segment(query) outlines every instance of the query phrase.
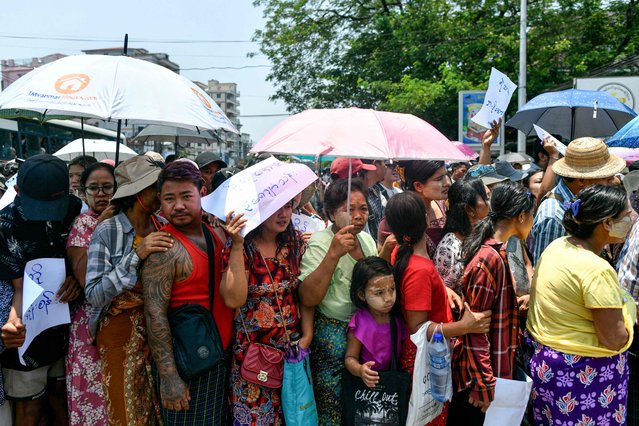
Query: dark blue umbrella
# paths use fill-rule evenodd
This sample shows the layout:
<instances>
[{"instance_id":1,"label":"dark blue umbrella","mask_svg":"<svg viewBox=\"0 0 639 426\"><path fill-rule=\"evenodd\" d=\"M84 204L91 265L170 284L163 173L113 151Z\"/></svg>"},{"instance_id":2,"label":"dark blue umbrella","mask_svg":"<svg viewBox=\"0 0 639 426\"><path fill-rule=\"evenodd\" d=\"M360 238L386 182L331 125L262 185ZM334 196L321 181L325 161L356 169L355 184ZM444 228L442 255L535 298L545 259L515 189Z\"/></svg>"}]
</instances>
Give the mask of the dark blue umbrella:
<instances>
[{"instance_id":1,"label":"dark blue umbrella","mask_svg":"<svg viewBox=\"0 0 639 426\"><path fill-rule=\"evenodd\" d=\"M607 137L614 134L637 115L633 110L605 91L595 91L570 89L564 91L544 93L534 98L524 105L506 124L523 132L527 135L536 135L532 124L536 124L552 134L557 134L570 141L576 138L588 136L593 137Z\"/></svg>"},{"instance_id":2,"label":"dark blue umbrella","mask_svg":"<svg viewBox=\"0 0 639 426\"><path fill-rule=\"evenodd\" d=\"M610 138L606 143L611 147L616 147L639 148L639 117L636 117L629 122L621 129Z\"/></svg>"}]
</instances>

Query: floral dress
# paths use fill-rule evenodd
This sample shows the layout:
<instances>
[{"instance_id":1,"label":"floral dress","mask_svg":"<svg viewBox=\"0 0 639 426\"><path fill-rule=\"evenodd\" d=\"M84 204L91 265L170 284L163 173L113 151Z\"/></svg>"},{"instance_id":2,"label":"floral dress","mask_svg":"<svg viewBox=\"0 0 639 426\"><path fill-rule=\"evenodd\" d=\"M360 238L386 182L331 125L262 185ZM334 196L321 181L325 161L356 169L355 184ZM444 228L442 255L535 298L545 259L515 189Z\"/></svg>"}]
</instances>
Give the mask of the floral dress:
<instances>
[{"instance_id":1,"label":"floral dress","mask_svg":"<svg viewBox=\"0 0 639 426\"><path fill-rule=\"evenodd\" d=\"M70 327L68 353L66 359L66 382L68 397L69 422L70 426L89 424L99 426L108 424L103 386L99 351L92 343L89 331L90 305L88 301L83 300L74 313L72 319ZM70 231L67 242L67 248L76 247L88 249L91 236L98 223L98 214L92 210L88 211L79 215L75 220Z\"/></svg>"},{"instance_id":2,"label":"floral dress","mask_svg":"<svg viewBox=\"0 0 639 426\"><path fill-rule=\"evenodd\" d=\"M274 346L283 351L287 348L283 319L286 323L286 330L290 333L297 332L301 334L298 290L300 261L304 245L301 233L296 232L294 241L278 246L276 258L263 258L253 240L245 241L245 263L248 274L248 294L246 300L234 322L234 341L230 380L231 388L230 401L235 425L280 425L284 423L281 400L281 389L271 389L248 382L241 377L240 369L250 342L254 342ZM228 266L231 242L229 238L223 253L223 272ZM279 298L281 313L275 297ZM246 333L242 321L242 317L246 326Z\"/></svg>"}]
</instances>

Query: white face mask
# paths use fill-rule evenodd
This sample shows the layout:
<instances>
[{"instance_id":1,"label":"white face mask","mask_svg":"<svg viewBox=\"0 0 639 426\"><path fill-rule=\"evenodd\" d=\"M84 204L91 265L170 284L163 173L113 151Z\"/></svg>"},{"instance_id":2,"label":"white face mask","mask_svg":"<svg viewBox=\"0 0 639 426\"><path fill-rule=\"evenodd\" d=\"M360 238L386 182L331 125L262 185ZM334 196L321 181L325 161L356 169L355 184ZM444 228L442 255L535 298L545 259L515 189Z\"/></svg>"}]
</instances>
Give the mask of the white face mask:
<instances>
[{"instance_id":1,"label":"white face mask","mask_svg":"<svg viewBox=\"0 0 639 426\"><path fill-rule=\"evenodd\" d=\"M610 237L617 238L626 238L632 226L632 219L628 216L626 216L622 219L617 221L613 221L610 228L609 233Z\"/></svg>"}]
</instances>

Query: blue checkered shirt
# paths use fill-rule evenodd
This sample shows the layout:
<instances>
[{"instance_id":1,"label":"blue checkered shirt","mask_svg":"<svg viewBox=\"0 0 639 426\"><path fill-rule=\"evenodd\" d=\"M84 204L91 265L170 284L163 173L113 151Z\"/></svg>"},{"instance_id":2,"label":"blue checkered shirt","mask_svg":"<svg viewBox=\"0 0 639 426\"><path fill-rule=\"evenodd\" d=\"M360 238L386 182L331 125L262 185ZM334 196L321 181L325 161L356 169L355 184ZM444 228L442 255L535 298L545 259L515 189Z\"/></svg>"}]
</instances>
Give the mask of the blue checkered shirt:
<instances>
[{"instance_id":1,"label":"blue checkered shirt","mask_svg":"<svg viewBox=\"0 0 639 426\"><path fill-rule=\"evenodd\" d=\"M563 201L553 198L545 198L540 205L536 214L531 232L534 241L533 250L533 262L535 265L542 253L548 245L556 239L567 235L562 223L564 214L566 209L563 205L563 202L573 200L575 197L562 178L551 192L563 199Z\"/></svg>"},{"instance_id":2,"label":"blue checkered shirt","mask_svg":"<svg viewBox=\"0 0 639 426\"><path fill-rule=\"evenodd\" d=\"M617 265L617 270L620 286L624 289L633 297L635 301L639 301L639 219L634 225L621 251Z\"/></svg>"}]
</instances>

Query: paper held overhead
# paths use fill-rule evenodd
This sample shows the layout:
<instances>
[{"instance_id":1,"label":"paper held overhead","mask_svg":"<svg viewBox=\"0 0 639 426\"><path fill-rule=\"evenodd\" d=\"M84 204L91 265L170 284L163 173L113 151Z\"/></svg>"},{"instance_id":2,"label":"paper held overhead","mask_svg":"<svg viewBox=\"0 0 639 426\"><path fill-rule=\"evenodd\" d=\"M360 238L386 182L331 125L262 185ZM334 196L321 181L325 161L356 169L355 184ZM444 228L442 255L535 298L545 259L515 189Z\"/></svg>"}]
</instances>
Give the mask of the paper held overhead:
<instances>
[{"instance_id":1,"label":"paper held overhead","mask_svg":"<svg viewBox=\"0 0 639 426\"><path fill-rule=\"evenodd\" d=\"M223 183L212 193L202 199L202 209L224 220L231 211L235 214L243 214L247 221L242 231L243 236L258 226L312 183L318 179L314 172L304 164L281 162L274 157L270 157L234 175Z\"/></svg>"},{"instance_id":2,"label":"paper held overhead","mask_svg":"<svg viewBox=\"0 0 639 426\"><path fill-rule=\"evenodd\" d=\"M486 128L491 129L491 122L501 120L510 102L512 95L517 87L506 75L492 67L489 82L489 86L485 96L483 105L479 112L471 118L472 121Z\"/></svg>"},{"instance_id":3,"label":"paper held overhead","mask_svg":"<svg viewBox=\"0 0 639 426\"><path fill-rule=\"evenodd\" d=\"M532 124L538 136L541 140L541 144L543 145L546 138L550 138L550 140L554 141L556 147L558 151L562 156L566 155L567 146L558 140L553 136L549 133L540 127L535 124Z\"/></svg>"}]
</instances>

